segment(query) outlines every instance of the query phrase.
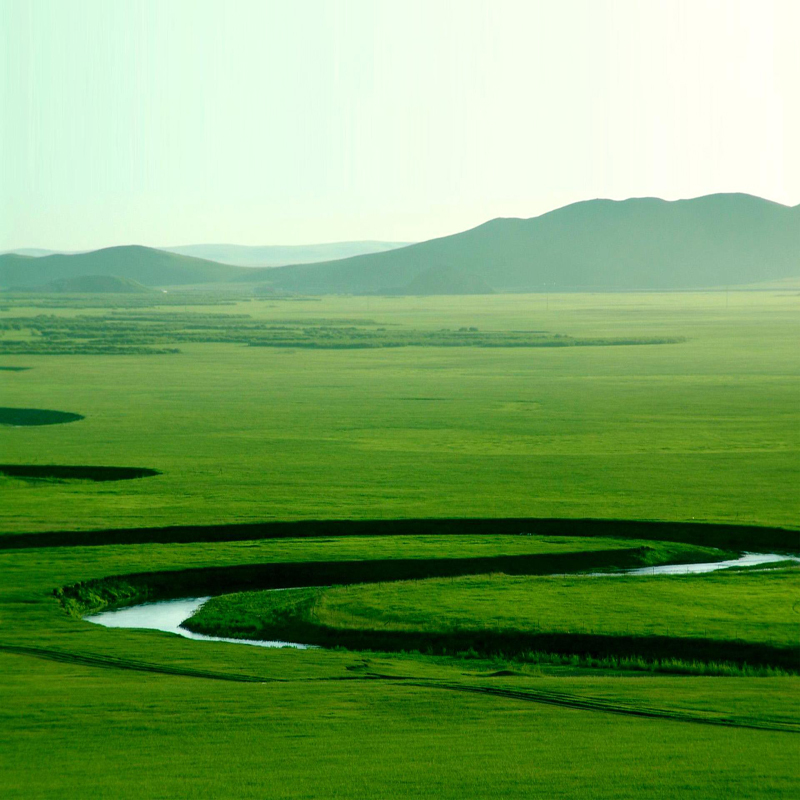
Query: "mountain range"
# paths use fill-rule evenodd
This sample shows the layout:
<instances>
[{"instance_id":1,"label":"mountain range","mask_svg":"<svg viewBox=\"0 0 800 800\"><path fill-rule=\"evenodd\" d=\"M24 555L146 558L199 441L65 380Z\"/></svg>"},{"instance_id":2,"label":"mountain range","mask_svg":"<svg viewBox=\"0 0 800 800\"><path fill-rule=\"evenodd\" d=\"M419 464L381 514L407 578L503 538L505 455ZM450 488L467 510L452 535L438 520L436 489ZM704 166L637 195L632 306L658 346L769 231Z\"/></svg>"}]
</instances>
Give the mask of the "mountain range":
<instances>
[{"instance_id":1,"label":"mountain range","mask_svg":"<svg viewBox=\"0 0 800 800\"><path fill-rule=\"evenodd\" d=\"M273 270L267 278L276 288L309 293L402 293L425 273L434 284L438 274L466 273L498 292L658 290L699 288L749 284L800 276L800 206L788 207L749 195L727 194L671 202L653 198L633 199L624 201L596 200L576 203L531 219L495 219L468 231L384 253L356 257L332 263L290 266Z\"/></svg>"},{"instance_id":2,"label":"mountain range","mask_svg":"<svg viewBox=\"0 0 800 800\"><path fill-rule=\"evenodd\" d=\"M357 241L349 241L319 244L282 246L278 245L257 246L232 244L195 244L171 247L160 247L155 249L236 266L259 267L271 267L302 263L311 263L335 260L360 255L386 251L406 246L411 242ZM92 251L61 251L38 248L21 248L1 253L37 257L43 257L53 255L79 255Z\"/></svg>"},{"instance_id":3,"label":"mountain range","mask_svg":"<svg viewBox=\"0 0 800 800\"><path fill-rule=\"evenodd\" d=\"M736 286L800 278L800 206L789 207L746 194L716 194L689 200L669 201L653 198L584 201L529 219L495 219L465 232L397 248L320 262L268 268L242 267L141 246L118 247L78 254L31 257L12 254L0 255L0 288L34 287L57 279L93 275L114 275L151 286L254 282L274 291L309 294L450 294L504 292L676 290Z\"/></svg>"}]
</instances>

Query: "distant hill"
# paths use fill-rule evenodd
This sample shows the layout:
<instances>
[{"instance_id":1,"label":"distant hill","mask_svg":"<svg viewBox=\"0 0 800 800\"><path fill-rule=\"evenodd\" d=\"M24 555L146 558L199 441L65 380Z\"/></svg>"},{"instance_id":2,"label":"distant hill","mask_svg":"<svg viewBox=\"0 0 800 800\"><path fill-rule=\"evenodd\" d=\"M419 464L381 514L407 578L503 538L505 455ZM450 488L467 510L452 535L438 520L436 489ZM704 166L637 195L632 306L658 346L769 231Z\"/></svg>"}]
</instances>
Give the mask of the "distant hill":
<instances>
[{"instance_id":1,"label":"distant hill","mask_svg":"<svg viewBox=\"0 0 800 800\"><path fill-rule=\"evenodd\" d=\"M0 255L10 254L14 254L33 257L41 257L63 252L61 251L51 250L39 248L20 248L18 249L3 251Z\"/></svg>"},{"instance_id":2,"label":"distant hill","mask_svg":"<svg viewBox=\"0 0 800 800\"><path fill-rule=\"evenodd\" d=\"M435 295L491 294L495 291L480 277L450 265L444 265L432 267L420 273L405 285L392 290L387 290L387 294L426 296Z\"/></svg>"},{"instance_id":3,"label":"distant hill","mask_svg":"<svg viewBox=\"0 0 800 800\"><path fill-rule=\"evenodd\" d=\"M165 251L214 261L225 264L252 267L271 267L302 263L310 263L336 260L363 254L368 254L387 251L407 246L409 242L354 241L309 245L287 246L252 246L229 244L202 244L160 248Z\"/></svg>"},{"instance_id":4,"label":"distant hill","mask_svg":"<svg viewBox=\"0 0 800 800\"><path fill-rule=\"evenodd\" d=\"M792 208L749 195L721 194L671 202L648 197L623 201L594 200L577 203L531 219L496 219L461 233L378 254L364 255L333 262L275 268L261 273L261 278L277 289L308 293L397 293L399 287L409 287L440 270L459 270L499 292L655 290L703 288L781 280L800 276L800 206Z\"/></svg>"},{"instance_id":5,"label":"distant hill","mask_svg":"<svg viewBox=\"0 0 800 800\"><path fill-rule=\"evenodd\" d=\"M110 275L88 275L71 278L60 278L34 288L29 291L61 293L104 293L127 294L148 294L158 291L131 279Z\"/></svg>"},{"instance_id":6,"label":"distant hill","mask_svg":"<svg viewBox=\"0 0 800 800\"><path fill-rule=\"evenodd\" d=\"M99 275L115 276L151 286L180 285L238 281L252 273L246 268L225 265L140 246L123 246L76 254L57 254L40 257L32 257L10 254L0 256L0 288L34 288L53 281Z\"/></svg>"},{"instance_id":7,"label":"distant hill","mask_svg":"<svg viewBox=\"0 0 800 800\"><path fill-rule=\"evenodd\" d=\"M385 294L451 294L501 292L667 290L788 284L800 278L800 206L792 208L744 194L720 194L673 202L650 198L620 201L594 200L577 203L531 219L496 219L465 232L399 248L323 262L264 268L236 266L141 246L114 247L86 253L49 255L38 258L12 254L0 255L0 288L30 288L57 280L95 275L117 276L149 286L257 282L262 292Z\"/></svg>"}]
</instances>

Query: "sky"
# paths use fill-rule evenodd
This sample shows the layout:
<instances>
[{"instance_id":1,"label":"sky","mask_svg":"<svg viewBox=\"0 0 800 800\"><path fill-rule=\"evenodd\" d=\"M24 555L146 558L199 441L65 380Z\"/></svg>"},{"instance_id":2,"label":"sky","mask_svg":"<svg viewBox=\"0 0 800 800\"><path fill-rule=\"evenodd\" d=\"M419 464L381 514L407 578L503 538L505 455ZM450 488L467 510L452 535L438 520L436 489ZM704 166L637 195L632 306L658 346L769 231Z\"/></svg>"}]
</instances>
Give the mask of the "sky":
<instances>
[{"instance_id":1,"label":"sky","mask_svg":"<svg viewBox=\"0 0 800 800\"><path fill-rule=\"evenodd\" d=\"M656 196L673 199L727 191L750 192L791 206L800 203L800 3L795 0L298 0L0 0L0 249L35 247L70 250L134 243L157 246L212 242L268 245L372 239L416 241L463 230L498 216L531 217L568 203L598 197Z\"/></svg>"}]
</instances>

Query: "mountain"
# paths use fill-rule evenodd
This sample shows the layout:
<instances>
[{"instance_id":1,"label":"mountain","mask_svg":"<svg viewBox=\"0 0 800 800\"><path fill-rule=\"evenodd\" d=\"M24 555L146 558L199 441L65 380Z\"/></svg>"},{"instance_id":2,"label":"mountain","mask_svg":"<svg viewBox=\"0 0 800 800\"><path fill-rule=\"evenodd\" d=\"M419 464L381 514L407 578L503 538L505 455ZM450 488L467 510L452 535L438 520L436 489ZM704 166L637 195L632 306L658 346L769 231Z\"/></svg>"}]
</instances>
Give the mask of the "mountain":
<instances>
[{"instance_id":1,"label":"mountain","mask_svg":"<svg viewBox=\"0 0 800 800\"><path fill-rule=\"evenodd\" d=\"M252 272L246 268L226 265L140 246L122 246L77 254L56 254L37 258L11 254L0 256L0 286L6 288L33 288L52 281L102 275L120 277L151 286L181 285L238 281L245 279Z\"/></svg>"},{"instance_id":2,"label":"mountain","mask_svg":"<svg viewBox=\"0 0 800 800\"><path fill-rule=\"evenodd\" d=\"M201 244L160 248L165 251L214 261L225 264L252 267L271 267L302 263L310 263L336 260L363 254L368 254L387 251L407 246L409 242L354 241L309 245L287 246L252 246L229 244Z\"/></svg>"},{"instance_id":3,"label":"mountain","mask_svg":"<svg viewBox=\"0 0 800 800\"><path fill-rule=\"evenodd\" d=\"M410 295L422 296L439 295L491 294L495 291L479 276L450 265L437 265L421 272L405 285L392 290L387 290L385 294Z\"/></svg>"},{"instance_id":4,"label":"mountain","mask_svg":"<svg viewBox=\"0 0 800 800\"><path fill-rule=\"evenodd\" d=\"M391 251L323 263L274 268L260 273L261 278L277 289L308 293L395 293L431 270L459 270L499 292L655 290L703 288L781 280L800 276L800 206L789 207L745 194L716 194L689 200L669 201L653 198L584 201L529 219L496 219L464 232Z\"/></svg>"},{"instance_id":5,"label":"mountain","mask_svg":"<svg viewBox=\"0 0 800 800\"><path fill-rule=\"evenodd\" d=\"M62 278L54 280L40 286L33 287L28 291L60 293L87 293L144 294L152 293L157 291L134 280L112 275L87 275L71 278Z\"/></svg>"}]
</instances>

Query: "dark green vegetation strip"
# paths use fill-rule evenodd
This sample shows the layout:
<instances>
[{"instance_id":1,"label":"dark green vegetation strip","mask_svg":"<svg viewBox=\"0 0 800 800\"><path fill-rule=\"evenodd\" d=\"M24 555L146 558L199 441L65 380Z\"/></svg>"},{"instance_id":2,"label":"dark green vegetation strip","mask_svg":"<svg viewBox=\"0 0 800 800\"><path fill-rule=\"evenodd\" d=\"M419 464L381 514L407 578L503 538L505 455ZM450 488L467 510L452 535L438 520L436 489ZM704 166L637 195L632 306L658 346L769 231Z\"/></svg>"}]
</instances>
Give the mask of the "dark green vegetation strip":
<instances>
[{"instance_id":1,"label":"dark green vegetation strip","mask_svg":"<svg viewBox=\"0 0 800 800\"><path fill-rule=\"evenodd\" d=\"M111 605L223 593L353 583L372 583L441 577L452 577L500 572L516 575L541 575L564 572L649 565L652 561L647 547L598 551L466 558L394 558L333 562L264 563L235 566L137 573L92 580L57 589L55 593L69 613L78 616ZM695 557L688 548L682 555L683 561ZM730 554L720 553L719 557L724 558Z\"/></svg>"},{"instance_id":2,"label":"dark green vegetation strip","mask_svg":"<svg viewBox=\"0 0 800 800\"><path fill-rule=\"evenodd\" d=\"M43 465L0 464L0 475L31 481L90 481L99 482L129 480L155 476L161 474L158 470L146 468L95 466Z\"/></svg>"},{"instance_id":3,"label":"dark green vegetation strip","mask_svg":"<svg viewBox=\"0 0 800 800\"><path fill-rule=\"evenodd\" d=\"M10 317L0 320L0 354L122 354L175 353L174 343L233 343L267 347L318 349L363 349L409 347L555 347L616 346L673 344L685 341L684 337L646 336L602 337L576 337L536 330L524 331L481 331L472 325L456 329L426 330L382 326L370 320L343 320L338 323L312 320L284 320L279 323L256 319L244 314L194 313L117 313L99 315Z\"/></svg>"},{"instance_id":4,"label":"dark green vegetation strip","mask_svg":"<svg viewBox=\"0 0 800 800\"><path fill-rule=\"evenodd\" d=\"M17 372L27 371L31 369L30 367L14 366L0 366L0 371Z\"/></svg>"},{"instance_id":5,"label":"dark green vegetation strip","mask_svg":"<svg viewBox=\"0 0 800 800\"><path fill-rule=\"evenodd\" d=\"M786 552L800 552L800 530L758 526L613 520L510 518L506 519L418 519L396 520L315 520L291 522L271 522L223 525L179 526L108 529L93 531L54 531L38 533L0 534L0 549L15 549L37 547L89 546L118 544L244 541L277 538L433 535L514 535L603 537L678 542L720 548L763 551L768 548Z\"/></svg>"},{"instance_id":6,"label":"dark green vegetation strip","mask_svg":"<svg viewBox=\"0 0 800 800\"><path fill-rule=\"evenodd\" d=\"M76 413L53 410L25 408L0 407L0 424L15 426L39 426L66 423L82 420L84 416Z\"/></svg>"}]
</instances>

